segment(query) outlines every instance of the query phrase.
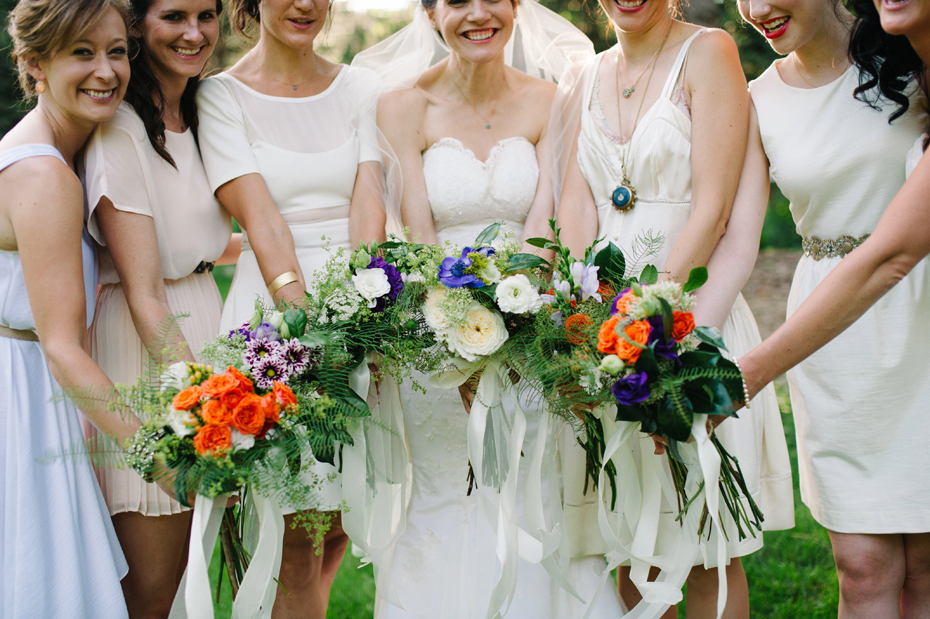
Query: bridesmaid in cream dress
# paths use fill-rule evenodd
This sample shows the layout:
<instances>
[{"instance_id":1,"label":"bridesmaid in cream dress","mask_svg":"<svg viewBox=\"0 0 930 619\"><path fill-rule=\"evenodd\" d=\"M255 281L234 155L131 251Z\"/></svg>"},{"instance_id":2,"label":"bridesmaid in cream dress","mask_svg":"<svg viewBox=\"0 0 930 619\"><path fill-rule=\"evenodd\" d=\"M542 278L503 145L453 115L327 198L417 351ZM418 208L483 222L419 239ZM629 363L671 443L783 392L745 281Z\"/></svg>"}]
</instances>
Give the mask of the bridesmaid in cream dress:
<instances>
[{"instance_id":1,"label":"bridesmaid in cream dress","mask_svg":"<svg viewBox=\"0 0 930 619\"><path fill-rule=\"evenodd\" d=\"M330 256L326 249L347 248L384 237L385 218L380 191L383 186L374 114L378 94L377 81L370 71L329 63L312 48L327 19L329 0L234 0L231 5L232 21L240 30L259 21L259 41L232 69L204 81L197 98L201 121L200 146L211 190L243 228L242 252L223 312L221 325L224 330L241 326L252 315L257 297L265 303L301 301L307 280ZM291 528L292 514L287 515L280 580L288 594L277 596L273 610L286 616L324 617L331 585L348 543L337 518L319 555L302 527ZM338 511L342 498L341 482L323 484L313 507L322 511ZM320 478L337 477L337 469L330 464L314 463L312 470ZM283 506L285 513L294 512L294 506Z\"/></svg>"},{"instance_id":2,"label":"bridesmaid in cream dress","mask_svg":"<svg viewBox=\"0 0 930 619\"><path fill-rule=\"evenodd\" d=\"M748 127L748 96L735 45L729 35L673 20L666 3L648 0L631 10L605 0L600 3L618 32L619 44L586 65L576 88L581 88L580 133L569 160L562 192L558 219L563 238L577 255L598 237L630 251L638 236L647 231L664 236L664 246L645 262L654 264L666 278L684 282L692 268L706 264L725 227L739 178ZM794 525L792 488L787 449L773 388L767 389L736 419L728 419L717 431L724 445L740 462L752 497L765 514L765 530L790 528ZM725 617L749 617L748 588L739 558L762 547L762 534L739 541L734 534L728 542L728 597ZM738 356L761 340L753 316L741 295L717 321L731 354ZM702 564L691 571L688 581L687 617L716 616L717 578L716 563ZM674 520L678 509L663 503L655 555L667 554L680 526ZM589 499L577 496L579 508L566 509L567 518L573 511L577 527L598 539L597 513ZM639 596L621 568L620 588L629 607L638 602ZM611 199L620 185L632 185L638 198L629 205ZM640 442L641 458L655 458L653 440L644 436Z\"/></svg>"},{"instance_id":3,"label":"bridesmaid in cream dress","mask_svg":"<svg viewBox=\"0 0 930 619\"><path fill-rule=\"evenodd\" d=\"M219 35L218 14L222 7L217 0L133 0L131 36L139 50L132 62L132 75L126 98L111 121L99 125L85 150L84 179L91 235L100 245L100 287L90 337L92 356L114 383L133 384L165 346L181 346L183 360L194 361L202 345L218 333L222 300L210 271L230 243L231 220L209 189L195 139L197 118L193 98L202 70ZM122 583L131 617L167 617L184 565L184 550L190 523L190 512L153 483L147 483L131 468L98 468L99 481L131 570ZM180 322L180 333L165 342L161 334L172 315L187 315ZM88 424L87 435L97 436L96 430Z\"/></svg>"}]
</instances>

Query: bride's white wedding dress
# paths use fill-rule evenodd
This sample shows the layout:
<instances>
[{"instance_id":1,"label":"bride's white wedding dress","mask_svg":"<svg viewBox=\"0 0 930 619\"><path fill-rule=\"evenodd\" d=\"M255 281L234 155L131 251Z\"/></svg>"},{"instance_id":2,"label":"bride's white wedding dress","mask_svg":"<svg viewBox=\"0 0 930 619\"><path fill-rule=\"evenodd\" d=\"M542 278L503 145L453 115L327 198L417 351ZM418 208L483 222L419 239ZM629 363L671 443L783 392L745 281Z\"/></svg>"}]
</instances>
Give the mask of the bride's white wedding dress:
<instances>
[{"instance_id":1,"label":"bride's white wedding dress","mask_svg":"<svg viewBox=\"0 0 930 619\"><path fill-rule=\"evenodd\" d=\"M426 376L416 381L427 388L426 395L406 384L401 387L401 399L413 474L413 481L406 528L394 552L392 565L378 568L390 570L391 592L381 592L375 616L381 618L473 619L486 617L490 593L501 570L495 554L495 536L480 509L477 491L468 496L467 416L458 391L427 387ZM449 241L461 247L473 242L485 227L497 221L519 237L535 196L539 173L535 146L523 137L513 137L497 143L483 163L456 138L443 138L423 153L424 174L436 232L440 243ZM541 565L519 560L516 595L505 617L534 619L583 617L585 606L558 587ZM590 599L605 561L600 557L573 561L568 576L583 597ZM532 451L538 426L539 406L526 405L528 426L523 448L527 459ZM594 616L613 619L623 615L616 596L605 590ZM522 521L523 478L521 474L518 507ZM403 608L383 602L381 598L399 602Z\"/></svg>"}]
</instances>

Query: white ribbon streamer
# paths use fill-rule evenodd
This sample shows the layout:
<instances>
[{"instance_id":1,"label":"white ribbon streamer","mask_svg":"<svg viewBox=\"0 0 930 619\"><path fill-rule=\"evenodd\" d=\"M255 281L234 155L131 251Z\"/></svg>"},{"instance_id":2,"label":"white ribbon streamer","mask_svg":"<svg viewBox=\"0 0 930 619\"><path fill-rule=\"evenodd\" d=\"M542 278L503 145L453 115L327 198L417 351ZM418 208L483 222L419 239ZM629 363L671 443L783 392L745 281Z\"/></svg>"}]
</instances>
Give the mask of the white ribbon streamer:
<instances>
[{"instance_id":1,"label":"white ribbon streamer","mask_svg":"<svg viewBox=\"0 0 930 619\"><path fill-rule=\"evenodd\" d=\"M270 619L278 587L276 578L280 572L283 548L284 520L281 508L277 501L254 492L251 495L258 515L259 531L258 544L253 554L247 571L241 583L232 607L232 619Z\"/></svg>"},{"instance_id":2,"label":"white ribbon streamer","mask_svg":"<svg viewBox=\"0 0 930 619\"><path fill-rule=\"evenodd\" d=\"M169 619L213 619L214 613L208 569L219 530L228 495L222 495L212 498L197 494L192 517L192 527L187 566L181 581L169 615Z\"/></svg>"}]
</instances>

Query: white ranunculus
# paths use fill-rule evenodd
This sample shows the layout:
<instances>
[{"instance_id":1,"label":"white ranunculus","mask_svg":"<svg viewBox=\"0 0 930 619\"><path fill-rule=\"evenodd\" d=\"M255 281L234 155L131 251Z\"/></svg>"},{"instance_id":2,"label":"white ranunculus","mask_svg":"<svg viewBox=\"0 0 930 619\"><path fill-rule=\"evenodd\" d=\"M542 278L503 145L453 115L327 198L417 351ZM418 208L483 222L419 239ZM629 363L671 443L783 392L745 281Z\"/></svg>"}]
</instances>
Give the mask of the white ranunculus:
<instances>
[{"instance_id":1,"label":"white ranunculus","mask_svg":"<svg viewBox=\"0 0 930 619\"><path fill-rule=\"evenodd\" d=\"M374 308L377 304L377 300L390 292L391 286L387 276L382 268L357 269L355 273L351 278L356 290L368 303L368 308Z\"/></svg>"},{"instance_id":2,"label":"white ranunculus","mask_svg":"<svg viewBox=\"0 0 930 619\"><path fill-rule=\"evenodd\" d=\"M176 435L183 438L195 432L193 426L196 422L196 419L190 411L180 411L171 407L169 414L169 418L168 423Z\"/></svg>"},{"instance_id":3,"label":"white ranunculus","mask_svg":"<svg viewBox=\"0 0 930 619\"><path fill-rule=\"evenodd\" d=\"M451 326L447 316L441 310L439 305L446 295L444 287L438 287L429 291L423 304L422 309L426 323L437 335L443 335Z\"/></svg>"},{"instance_id":4,"label":"white ranunculus","mask_svg":"<svg viewBox=\"0 0 930 619\"><path fill-rule=\"evenodd\" d=\"M231 441L233 452L251 449L254 445L255 441L255 437L251 435L245 435L239 432L239 431L233 427Z\"/></svg>"},{"instance_id":5,"label":"white ranunculus","mask_svg":"<svg viewBox=\"0 0 930 619\"><path fill-rule=\"evenodd\" d=\"M448 343L455 353L469 361L477 361L479 357L488 356L496 352L508 338L508 333L502 316L498 313L494 312L477 302L473 302L465 314L465 323L450 330L448 337Z\"/></svg>"},{"instance_id":6,"label":"white ranunculus","mask_svg":"<svg viewBox=\"0 0 930 619\"><path fill-rule=\"evenodd\" d=\"M160 377L160 391L163 392L169 389L173 389L179 391L191 386L190 379L189 370L186 362L180 362L170 365Z\"/></svg>"},{"instance_id":7,"label":"white ranunculus","mask_svg":"<svg viewBox=\"0 0 930 619\"><path fill-rule=\"evenodd\" d=\"M489 260L488 265L478 273L478 277L488 285L500 282L501 278L501 273L495 264Z\"/></svg>"},{"instance_id":8,"label":"white ranunculus","mask_svg":"<svg viewBox=\"0 0 930 619\"><path fill-rule=\"evenodd\" d=\"M502 311L517 314L534 314L539 311L544 301L526 275L518 274L507 278L498 284L496 294L498 306Z\"/></svg>"}]
</instances>

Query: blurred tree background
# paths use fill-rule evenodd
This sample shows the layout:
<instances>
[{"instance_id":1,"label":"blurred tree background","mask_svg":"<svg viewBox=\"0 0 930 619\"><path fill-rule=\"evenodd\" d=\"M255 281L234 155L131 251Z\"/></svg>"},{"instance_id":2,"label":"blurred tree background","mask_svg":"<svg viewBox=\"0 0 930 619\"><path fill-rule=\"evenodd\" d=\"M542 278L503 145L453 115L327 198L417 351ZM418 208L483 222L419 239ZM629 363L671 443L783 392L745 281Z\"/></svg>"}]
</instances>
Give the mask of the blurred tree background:
<instances>
[{"instance_id":1,"label":"blurred tree background","mask_svg":"<svg viewBox=\"0 0 930 619\"><path fill-rule=\"evenodd\" d=\"M349 11L344 0L336 0L332 18L318 50L330 60L347 63L360 51L402 28L410 20L413 4L408 11L389 11L373 10L365 12ZM777 57L762 37L743 22L738 12L735 0L683 0L682 13L685 20L702 25L722 28L733 36L739 48L743 67L748 79L753 80ZM9 54L10 40L5 28L7 15L15 4L15 0L0 0L0 19L4 25L0 40L0 136L9 130L28 109L21 101L16 79L16 71ZM540 0L541 4L559 13L574 24L594 41L595 48L599 53L615 43L606 18L599 8L596 0ZM762 247L800 248L800 239L795 231L786 200L774 186L762 238ZM232 32L224 18L224 33L211 61L210 70L215 71L231 65L252 46L252 39Z\"/></svg>"}]
</instances>

